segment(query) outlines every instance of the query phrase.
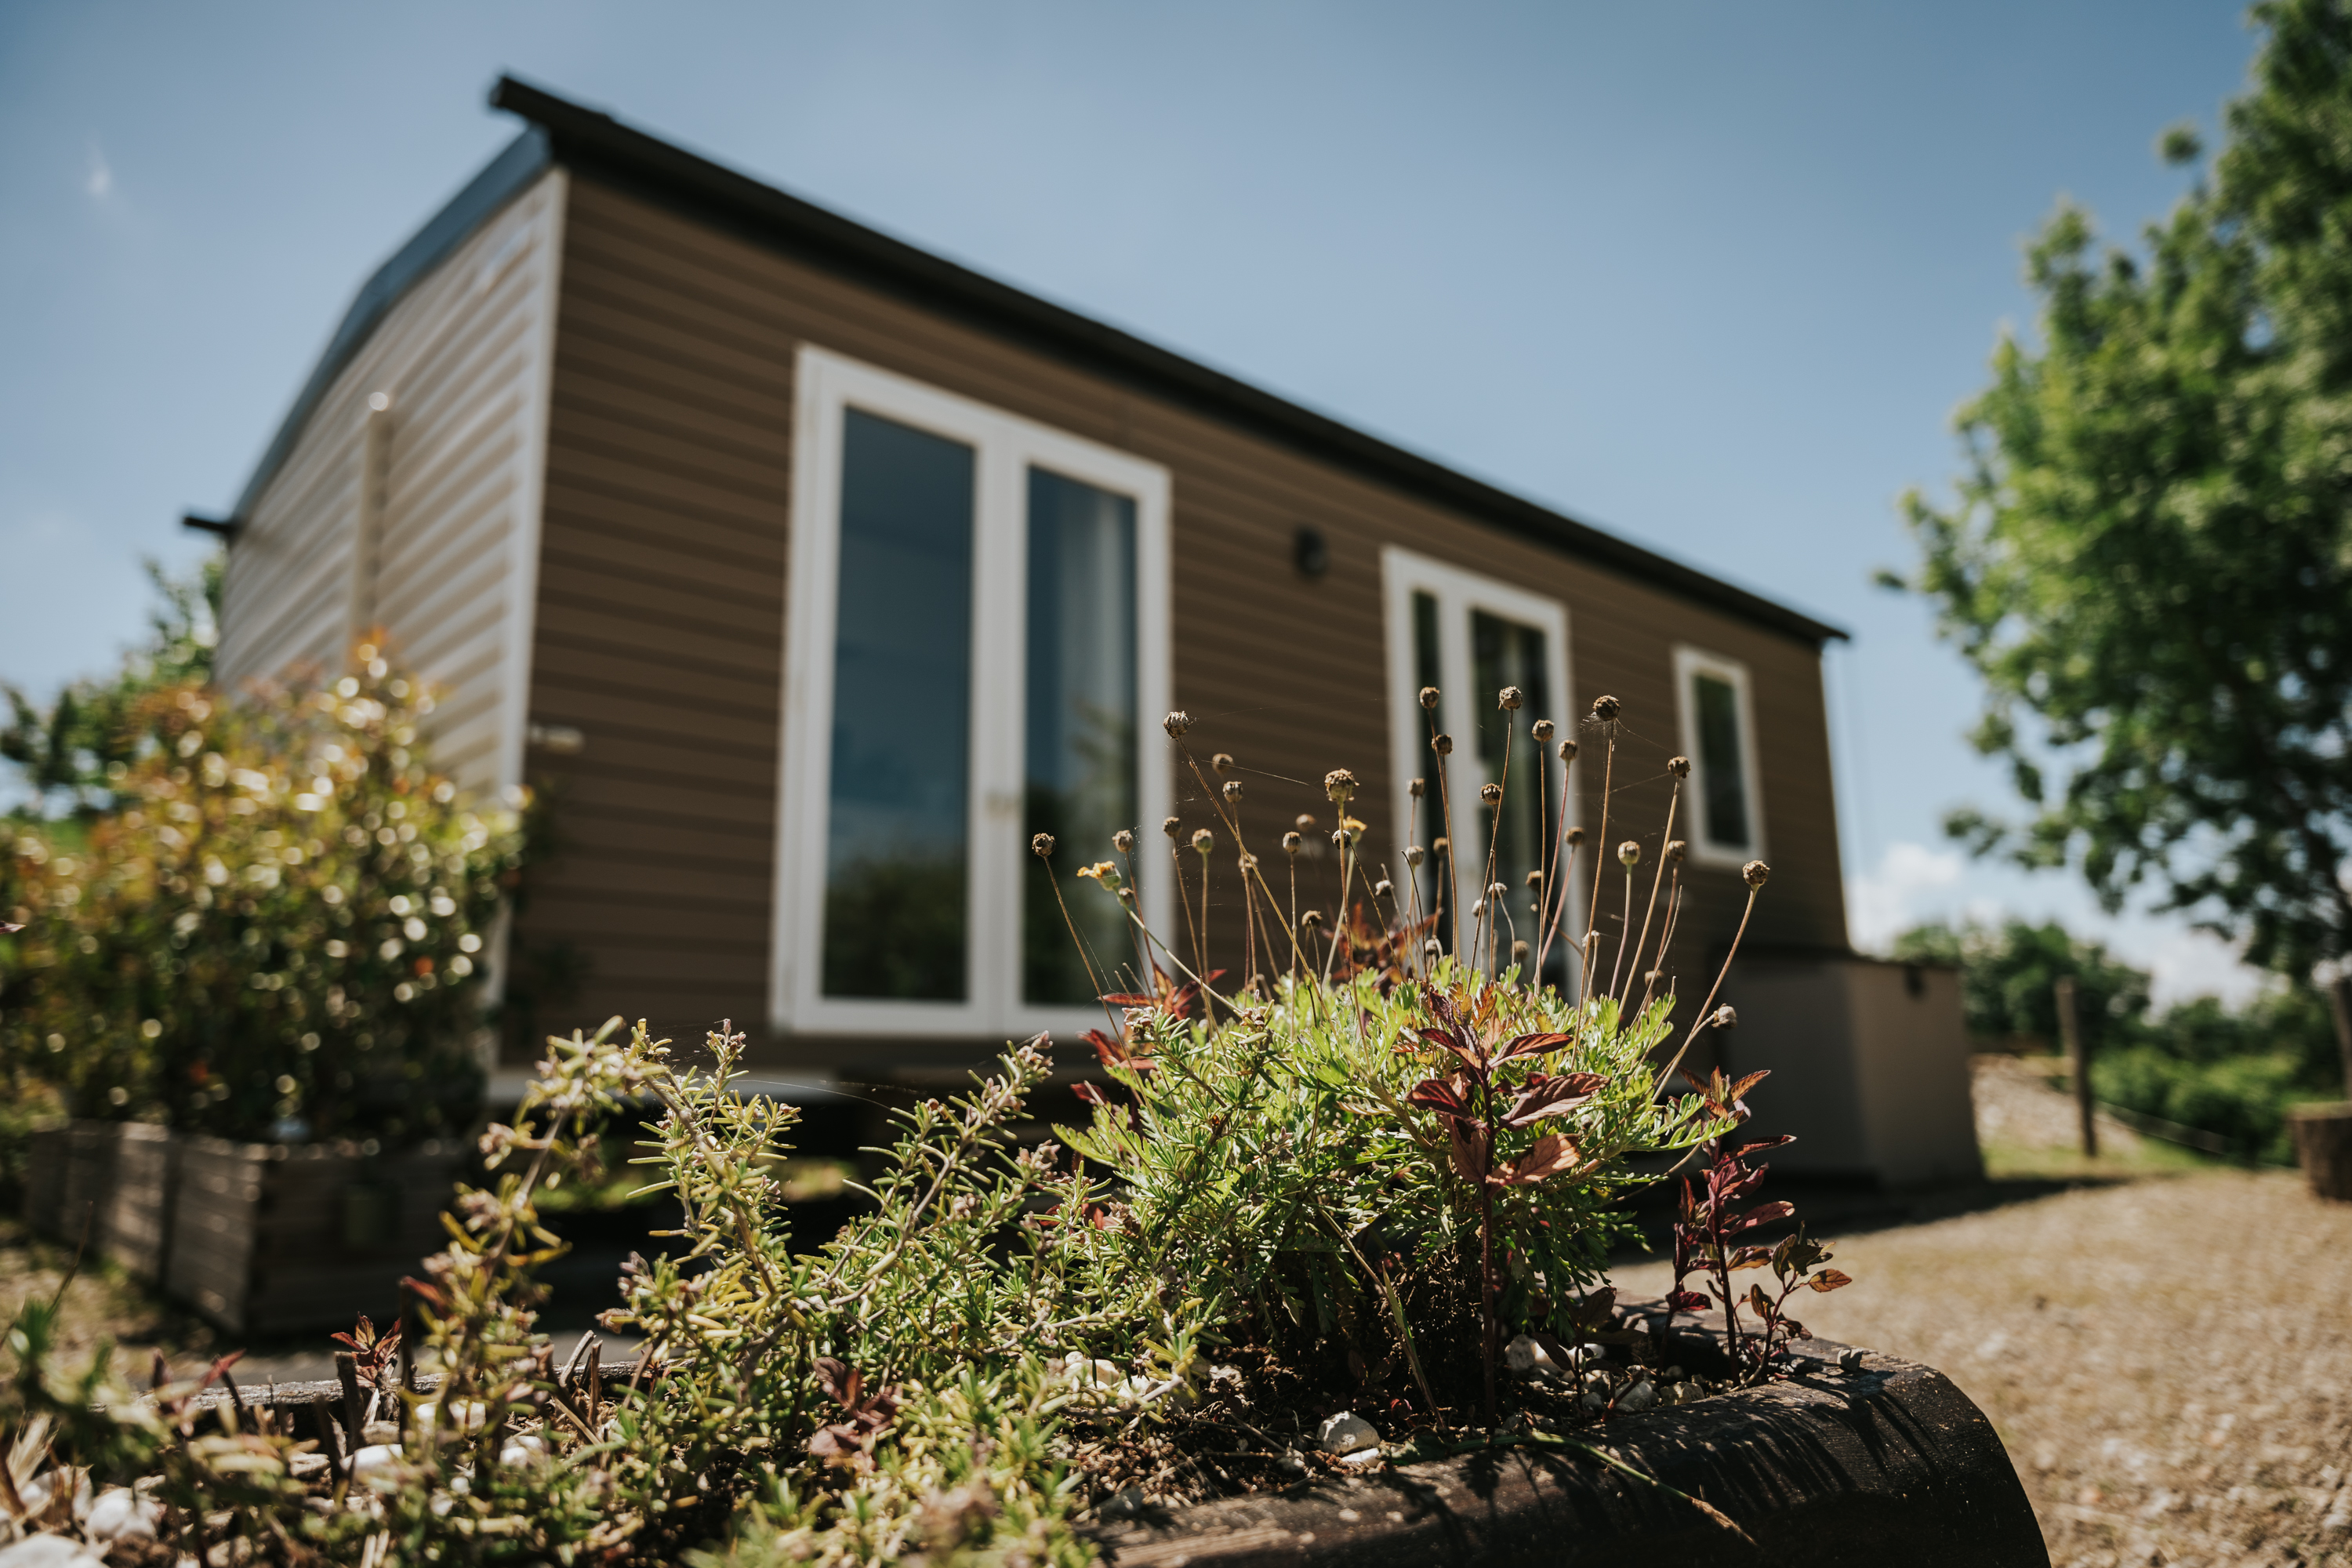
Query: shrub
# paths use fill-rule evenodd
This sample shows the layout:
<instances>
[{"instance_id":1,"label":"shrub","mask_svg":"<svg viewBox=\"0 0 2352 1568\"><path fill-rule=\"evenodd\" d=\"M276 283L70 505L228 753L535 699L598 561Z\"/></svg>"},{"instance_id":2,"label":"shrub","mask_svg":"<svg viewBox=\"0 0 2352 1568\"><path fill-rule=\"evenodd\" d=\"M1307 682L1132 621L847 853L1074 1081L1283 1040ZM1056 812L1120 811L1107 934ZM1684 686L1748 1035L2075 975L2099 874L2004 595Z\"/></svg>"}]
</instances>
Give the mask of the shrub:
<instances>
[{"instance_id":1,"label":"shrub","mask_svg":"<svg viewBox=\"0 0 2352 1568\"><path fill-rule=\"evenodd\" d=\"M1562 900L1549 893L1520 962L1496 966L1499 886L1449 922L1454 952L1430 935L1439 921L1373 884L1328 939L1278 916L1270 888L1254 883L1267 934L1305 929L1281 980L1225 994L1144 931L1115 861L1084 868L1155 955L1150 991L1111 994L1090 1123L1024 1146L1053 1068L1043 1038L1011 1047L968 1094L904 1110L864 1212L814 1250L791 1233L784 1180L793 1108L739 1091L741 1036L713 1033L708 1066L680 1060L640 1026L555 1041L514 1121L482 1137L491 1185L458 1190L447 1246L412 1281L412 1339L442 1369L437 1386L413 1392L363 1328L372 1404L390 1418L348 1468L281 1424L235 1424L208 1448L194 1439L186 1390L58 1456L113 1479L160 1471L159 1551L206 1560L235 1538L259 1560L764 1563L927 1561L1080 1565L1096 1554L1076 1526L1123 1479L1172 1474L1185 1437L1215 1442L1193 1470L1245 1464L1286 1479L1261 1423L1332 1397L1388 1412L1391 1434L1443 1451L1527 1442L1642 1473L1546 1426L1593 1421L1609 1402L1597 1384L1523 1385L1515 1423L1502 1422L1496 1367L1503 1333L1646 1345L1597 1288L1637 1152L1710 1152L1709 1202L1685 1248L1729 1305L1733 1272L1770 1263L1780 1294L1747 1298L1762 1339L1732 1346L1734 1378L1773 1376L1791 1292L1845 1283L1802 1238L1767 1252L1735 1241L1787 1209L1740 1210L1762 1167L1728 1143L1755 1077L1668 1096L1664 1082L1703 1031L1736 1022L1709 997L1685 1028L1643 953L1665 951L1680 901L1678 844L1653 863L1651 921L1576 945L1575 994L1535 984ZM627 1263L608 1326L642 1336L645 1355L624 1377L589 1356L560 1368L535 1322L537 1268L562 1250L541 1215L565 1188L606 1189L604 1127L646 1112L647 1189L676 1195L681 1250ZM1344 772L1332 774L1344 874L1357 874ZM29 1395L0 1412L23 1428L50 1410ZM1621 854L1630 911L1638 855ZM1748 867L1749 909L1767 873Z\"/></svg>"},{"instance_id":2,"label":"shrub","mask_svg":"<svg viewBox=\"0 0 2352 1568\"><path fill-rule=\"evenodd\" d=\"M152 690L128 710L134 732L107 770L112 809L83 820L0 824L0 913L23 931L0 940L0 1049L20 1084L47 1086L73 1115L145 1119L240 1139L350 1136L404 1141L461 1129L473 1119L479 1083L474 1050L486 942L520 844L510 816L469 811L449 781L432 773L418 727L433 700L363 646L358 668L333 684L230 702L194 684Z\"/></svg>"}]
</instances>

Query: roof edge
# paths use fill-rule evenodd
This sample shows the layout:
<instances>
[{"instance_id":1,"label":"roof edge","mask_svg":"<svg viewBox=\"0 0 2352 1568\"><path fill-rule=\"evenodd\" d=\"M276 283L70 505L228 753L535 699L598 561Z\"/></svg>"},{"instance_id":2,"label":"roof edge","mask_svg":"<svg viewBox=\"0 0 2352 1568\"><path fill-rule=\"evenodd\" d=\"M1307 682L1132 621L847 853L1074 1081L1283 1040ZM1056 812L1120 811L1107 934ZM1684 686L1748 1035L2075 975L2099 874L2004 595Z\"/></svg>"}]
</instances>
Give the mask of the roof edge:
<instances>
[{"instance_id":1,"label":"roof edge","mask_svg":"<svg viewBox=\"0 0 2352 1568\"><path fill-rule=\"evenodd\" d=\"M414 287L553 163L551 138L535 124L518 136L377 269L356 293L224 523L233 531L249 519L253 507L287 461L303 428L333 384L391 310Z\"/></svg>"},{"instance_id":2,"label":"roof edge","mask_svg":"<svg viewBox=\"0 0 2352 1568\"><path fill-rule=\"evenodd\" d=\"M676 205L680 204L768 244L818 260L1141 390L1261 434L1465 514L1812 645L1850 638L1847 631L1377 437L1139 338L906 243L508 75L491 90L490 104L528 121L550 135L556 161L586 167Z\"/></svg>"}]
</instances>

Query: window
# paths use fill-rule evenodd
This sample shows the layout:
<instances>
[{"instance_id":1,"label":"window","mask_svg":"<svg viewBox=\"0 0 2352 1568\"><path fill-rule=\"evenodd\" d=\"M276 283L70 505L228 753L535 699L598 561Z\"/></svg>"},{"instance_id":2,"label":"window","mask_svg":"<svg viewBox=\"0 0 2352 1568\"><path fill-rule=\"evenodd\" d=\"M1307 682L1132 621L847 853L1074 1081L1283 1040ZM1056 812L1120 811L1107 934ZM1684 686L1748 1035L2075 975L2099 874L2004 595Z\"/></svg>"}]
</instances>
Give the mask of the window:
<instances>
[{"instance_id":1,"label":"window","mask_svg":"<svg viewBox=\"0 0 2352 1568\"><path fill-rule=\"evenodd\" d=\"M1455 910L1475 910L1492 848L1496 878L1509 889L1493 952L1507 964L1513 938L1539 942L1540 917L1528 873L1544 869L1563 804L1563 768L1553 747L1538 748L1528 731L1535 720L1551 718L1564 735L1573 733L1565 608L1558 602L1391 546L1383 555L1392 742L1393 821L1401 826L1392 875L1402 905L1438 918L1437 936L1452 951L1455 946ZM1437 731L1454 736L1442 790L1430 737ZM1506 783L1499 823L1479 795L1487 782ZM1499 709L1496 695L1508 684L1521 688L1525 704L1514 713ZM1417 873L1405 865L1401 850L1409 842L1428 851ZM1440 689L1440 705L1433 714L1421 709L1417 693L1429 685ZM1415 777L1427 780L1424 796L1415 801L1409 787ZM1560 945L1555 941L1551 968L1564 973ZM1440 851L1440 840L1462 846L1458 855ZM1572 792L1564 796L1571 823L1576 810Z\"/></svg>"},{"instance_id":2,"label":"window","mask_svg":"<svg viewBox=\"0 0 2352 1568\"><path fill-rule=\"evenodd\" d=\"M774 972L777 1024L802 1032L977 1036L1079 1030L1100 1019L1093 985L1028 839L1053 832L1060 873L1112 855L1111 835L1164 816L1170 787L1143 720L1168 706L1167 475L1163 468L819 350L800 354ZM1065 888L1095 970L1108 980L1134 966L1129 926L1114 900L1087 883ZM1148 862L1139 866L1146 914L1162 931L1172 905Z\"/></svg>"},{"instance_id":3,"label":"window","mask_svg":"<svg viewBox=\"0 0 2352 1568\"><path fill-rule=\"evenodd\" d=\"M1701 863L1734 867L1764 854L1760 793L1759 789L1748 675L1745 665L1685 646L1675 652L1682 749L1693 763L1685 801L1691 857Z\"/></svg>"}]
</instances>

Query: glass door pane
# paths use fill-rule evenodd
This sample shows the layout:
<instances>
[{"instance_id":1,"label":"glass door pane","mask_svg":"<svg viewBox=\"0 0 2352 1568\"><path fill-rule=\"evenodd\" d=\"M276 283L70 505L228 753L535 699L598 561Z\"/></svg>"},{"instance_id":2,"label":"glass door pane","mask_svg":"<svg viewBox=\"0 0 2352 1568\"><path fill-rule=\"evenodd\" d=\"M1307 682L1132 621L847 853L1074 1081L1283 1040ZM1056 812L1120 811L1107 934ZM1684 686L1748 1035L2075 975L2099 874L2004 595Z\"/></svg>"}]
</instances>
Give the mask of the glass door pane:
<instances>
[{"instance_id":1,"label":"glass door pane","mask_svg":"<svg viewBox=\"0 0 2352 1568\"><path fill-rule=\"evenodd\" d=\"M1426 713L1418 752L1424 785L1417 820L1408 825L1407 841L1426 849L1423 864L1412 875L1420 884L1418 908L1424 917L1437 918L1431 932L1449 952L1454 942L1453 910L1456 883L1445 834L1443 795L1437 773L1438 760L1426 742L1430 734L1444 731L1445 714L1443 643L1440 604L1434 594L1417 590L1411 595L1416 698L1419 690L1433 687L1440 689L1440 707Z\"/></svg>"},{"instance_id":2,"label":"glass door pane","mask_svg":"<svg viewBox=\"0 0 2352 1568\"><path fill-rule=\"evenodd\" d=\"M968 996L967 904L975 454L971 447L851 408L845 411L823 962L823 994L841 997L961 1001Z\"/></svg>"},{"instance_id":3,"label":"glass door pane","mask_svg":"<svg viewBox=\"0 0 2352 1568\"><path fill-rule=\"evenodd\" d=\"M1115 857L1111 836L1138 823L1137 538L1134 500L1034 467L1028 473L1024 836L1050 832L1059 843L1055 863L1064 869ZM1029 1003L1091 1005L1097 997L1041 861L1025 855L1023 921L1023 996ZM1114 898L1088 883L1067 884L1068 911L1107 989L1136 985L1132 929Z\"/></svg>"},{"instance_id":4,"label":"glass door pane","mask_svg":"<svg viewBox=\"0 0 2352 1568\"><path fill-rule=\"evenodd\" d=\"M1475 847L1482 866L1491 848L1494 877L1508 889L1493 933L1496 967L1507 966L1514 938L1539 944L1539 916L1528 873L1544 868L1548 841L1559 809L1559 763L1534 742L1528 729L1536 719L1553 715L1545 633L1482 610L1471 612L1471 637L1476 693L1478 784L1503 782L1506 791L1498 811L1480 804L1475 807L1481 836ZM1507 686L1520 687L1524 703L1516 712L1501 710L1492 695ZM1508 737L1508 778L1504 777L1507 733Z\"/></svg>"}]
</instances>

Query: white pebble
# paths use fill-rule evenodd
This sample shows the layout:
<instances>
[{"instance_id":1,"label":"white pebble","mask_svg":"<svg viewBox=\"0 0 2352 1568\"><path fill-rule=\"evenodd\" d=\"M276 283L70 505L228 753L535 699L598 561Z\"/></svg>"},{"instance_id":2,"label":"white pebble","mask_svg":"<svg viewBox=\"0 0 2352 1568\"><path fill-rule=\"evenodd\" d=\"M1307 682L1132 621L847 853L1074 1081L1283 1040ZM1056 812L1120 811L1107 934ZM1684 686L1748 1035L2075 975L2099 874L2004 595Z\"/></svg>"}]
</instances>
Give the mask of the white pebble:
<instances>
[{"instance_id":1,"label":"white pebble","mask_svg":"<svg viewBox=\"0 0 2352 1568\"><path fill-rule=\"evenodd\" d=\"M97 1498L83 1526L88 1536L94 1542L153 1538L162 1512L161 1504L138 1498L129 1488L110 1488Z\"/></svg>"},{"instance_id":2,"label":"white pebble","mask_svg":"<svg viewBox=\"0 0 2352 1568\"><path fill-rule=\"evenodd\" d=\"M1656 1403L1656 1393L1654 1385L1645 1380L1636 1383L1619 1396L1616 1408L1623 1411L1635 1412L1648 1409Z\"/></svg>"},{"instance_id":3,"label":"white pebble","mask_svg":"<svg viewBox=\"0 0 2352 1568\"><path fill-rule=\"evenodd\" d=\"M1531 1336L1522 1333L1513 1338L1505 1348L1505 1359L1507 1369L1514 1373L1528 1374L1539 1371L1556 1371L1556 1364L1545 1348Z\"/></svg>"},{"instance_id":4,"label":"white pebble","mask_svg":"<svg viewBox=\"0 0 2352 1568\"><path fill-rule=\"evenodd\" d=\"M549 1450L545 1439L538 1434L524 1433L509 1436L501 1447L498 1460L502 1466L518 1467L544 1457Z\"/></svg>"},{"instance_id":5,"label":"white pebble","mask_svg":"<svg viewBox=\"0 0 2352 1568\"><path fill-rule=\"evenodd\" d=\"M372 1444L357 1449L351 1457L350 1471L353 1479L374 1489L388 1491L398 1490L404 1464L400 1447L393 1444Z\"/></svg>"},{"instance_id":6,"label":"white pebble","mask_svg":"<svg viewBox=\"0 0 2352 1568\"><path fill-rule=\"evenodd\" d=\"M1378 1432L1370 1423L1350 1412L1342 1411L1326 1419L1318 1428L1318 1445L1325 1452L1344 1455L1376 1447L1380 1440Z\"/></svg>"},{"instance_id":7,"label":"white pebble","mask_svg":"<svg viewBox=\"0 0 2352 1568\"><path fill-rule=\"evenodd\" d=\"M1589 1391L1582 1395L1580 1403L1584 1409L1596 1411L1603 1409L1608 1402L1599 1391Z\"/></svg>"}]
</instances>

